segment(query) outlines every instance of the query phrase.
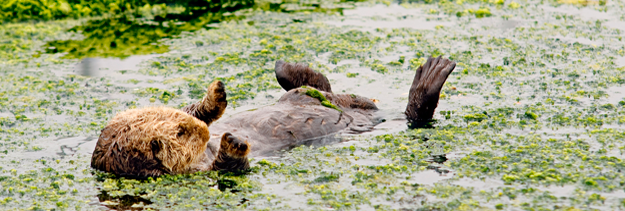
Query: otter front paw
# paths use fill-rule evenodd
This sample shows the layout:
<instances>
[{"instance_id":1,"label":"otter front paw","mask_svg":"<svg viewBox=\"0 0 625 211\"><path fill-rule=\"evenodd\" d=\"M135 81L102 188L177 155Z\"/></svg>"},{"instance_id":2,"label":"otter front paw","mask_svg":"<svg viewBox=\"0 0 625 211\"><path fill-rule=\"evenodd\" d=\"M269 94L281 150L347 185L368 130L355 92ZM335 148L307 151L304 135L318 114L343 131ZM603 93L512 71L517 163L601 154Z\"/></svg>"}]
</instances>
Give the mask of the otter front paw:
<instances>
[{"instance_id":1,"label":"otter front paw","mask_svg":"<svg viewBox=\"0 0 625 211\"><path fill-rule=\"evenodd\" d=\"M223 114L227 106L227 96L225 90L225 86L223 82L219 81L215 81L209 86L206 94L201 101L195 103L187 106L182 109L185 112L203 121L208 125L220 118Z\"/></svg>"},{"instance_id":2,"label":"otter front paw","mask_svg":"<svg viewBox=\"0 0 625 211\"><path fill-rule=\"evenodd\" d=\"M247 156L250 152L251 146L247 141L244 141L235 136L230 133L226 133L222 135L219 152L214 164L214 170L236 171L245 170L249 169L249 161Z\"/></svg>"},{"instance_id":3,"label":"otter front paw","mask_svg":"<svg viewBox=\"0 0 625 211\"><path fill-rule=\"evenodd\" d=\"M239 158L246 157L250 152L250 148L251 148L249 143L238 138L230 133L226 132L222 137L221 141L220 150L221 151L223 150L226 154L230 156L235 158Z\"/></svg>"},{"instance_id":4,"label":"otter front paw","mask_svg":"<svg viewBox=\"0 0 625 211\"><path fill-rule=\"evenodd\" d=\"M209 97L211 98L210 100L217 105L221 105L223 106L224 109L227 105L225 88L225 84L221 81L216 81L212 83L211 84L207 90L207 94L205 98L205 99ZM225 103L226 105L221 104Z\"/></svg>"}]
</instances>

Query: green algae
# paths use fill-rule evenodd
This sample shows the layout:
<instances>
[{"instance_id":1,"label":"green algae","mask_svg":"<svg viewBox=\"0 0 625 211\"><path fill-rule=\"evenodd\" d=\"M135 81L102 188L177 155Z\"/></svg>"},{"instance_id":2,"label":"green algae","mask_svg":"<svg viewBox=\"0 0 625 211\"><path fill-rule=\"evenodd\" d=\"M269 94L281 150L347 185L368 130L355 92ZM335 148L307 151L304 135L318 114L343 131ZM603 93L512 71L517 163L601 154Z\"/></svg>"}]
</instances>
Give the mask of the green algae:
<instances>
[{"instance_id":1,"label":"green algae","mask_svg":"<svg viewBox=\"0 0 625 211\"><path fill-rule=\"evenodd\" d=\"M114 15L122 13L138 13L140 14L157 10L166 10L167 5L171 5L175 4L177 7L182 8L182 12L187 13L192 13L198 10L210 10L219 9L227 7L235 7L253 4L253 2L245 1L232 1L228 0L222 1L210 1L178 0L174 1L166 0L149 0L145 1L125 0L103 0L87 1L65 0L55 1L11 0L2 5L0 12L0 21L46 20L68 18L73 18L94 16L107 15Z\"/></svg>"},{"instance_id":2,"label":"green algae","mask_svg":"<svg viewBox=\"0 0 625 211\"><path fill-rule=\"evenodd\" d=\"M101 193L97 196L107 207L115 209L123 209L136 208L138 204L143 209L160 209L164 208L173 209L182 209L190 207L212 209L220 208L227 209L234 207L241 206L242 195L258 189L258 184L248 179L244 176L239 176L228 173L209 172L184 175L170 175L142 180L119 178L109 174L100 172L95 172L95 179L99 182L98 187Z\"/></svg>"},{"instance_id":3,"label":"green algae","mask_svg":"<svg viewBox=\"0 0 625 211\"><path fill-rule=\"evenodd\" d=\"M311 97L318 99L323 106L334 109L340 112L342 112L342 110L337 106L333 104L333 103L326 99L326 97L318 90L317 89L305 86L300 87L306 89L306 93L305 94Z\"/></svg>"},{"instance_id":4,"label":"green algae","mask_svg":"<svg viewBox=\"0 0 625 211\"><path fill-rule=\"evenodd\" d=\"M50 40L65 40L75 33L65 31L88 22L67 20L41 23L13 23L0 25L1 49L0 114L0 206L4 210L38 209L81 210L123 204L137 207L175 209L261 209L272 210L321 209L353 210L364 209L395 210L401 209L446 210L502 209L507 210L623 210L623 166L625 110L622 93L618 93L625 80L623 65L616 61L625 54L621 29L610 28L602 18L594 19L563 11L546 11L536 7L547 7L554 2L463 2L434 1L427 4L415 3L402 5L432 20L453 22L454 26L421 30L408 28L368 30L357 27L337 27L320 22L348 17L316 12L252 12L239 20L216 23L210 30L203 28L161 41L174 50L186 50L162 55L142 63L140 69L125 72L145 76L139 83L110 76L89 78L67 71L60 73L54 71L68 68L78 60L61 58L63 54L41 54L39 58L33 58ZM252 161L253 170L245 175L225 175L210 173L154 178L153 182L92 175L89 165L90 151L60 156L60 137L84 136L97 137L108 119L120 111L130 108L166 104L158 98L168 98L167 106L183 106L201 99L211 81L219 79L226 82L230 104L254 106L256 101L276 102L266 94L280 90L273 74L273 61L280 59L299 62L312 62L311 67L325 73L358 73L353 77L363 88L370 79L395 78L400 90L394 103L405 105L400 96L410 86L412 73L431 53L452 58L458 65L443 89L447 96L441 100L433 129L409 130L376 136L348 136L348 142L324 147L298 147L278 156ZM488 7L492 16L478 19L473 15L456 16L457 12ZM622 11L622 3L610 2L610 10ZM604 5L590 5L587 9L603 11ZM440 164L435 161L442 152L448 160ZM404 65L398 65L400 54L404 56ZM140 83L149 80L157 81L148 85ZM349 60L356 64L340 65ZM379 19L363 17L369 22ZM390 91L394 88L376 87Z\"/></svg>"}]
</instances>

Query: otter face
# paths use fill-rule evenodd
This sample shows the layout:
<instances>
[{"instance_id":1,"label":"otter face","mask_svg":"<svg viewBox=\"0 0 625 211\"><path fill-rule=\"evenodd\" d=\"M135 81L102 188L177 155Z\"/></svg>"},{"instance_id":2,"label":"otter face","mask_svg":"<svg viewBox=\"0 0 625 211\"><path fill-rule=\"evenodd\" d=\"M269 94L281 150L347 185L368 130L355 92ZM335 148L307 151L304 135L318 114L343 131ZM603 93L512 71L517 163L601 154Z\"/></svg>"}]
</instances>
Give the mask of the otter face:
<instances>
[{"instance_id":1,"label":"otter face","mask_svg":"<svg viewBox=\"0 0 625 211\"><path fill-rule=\"evenodd\" d=\"M183 112L172 108L159 107L155 108L134 109L117 114L102 131L92 157L92 167L104 171L113 173L118 175L143 177L156 176L164 174L178 174L193 171L191 166L203 159L209 137L209 132L206 123Z\"/></svg>"}]
</instances>

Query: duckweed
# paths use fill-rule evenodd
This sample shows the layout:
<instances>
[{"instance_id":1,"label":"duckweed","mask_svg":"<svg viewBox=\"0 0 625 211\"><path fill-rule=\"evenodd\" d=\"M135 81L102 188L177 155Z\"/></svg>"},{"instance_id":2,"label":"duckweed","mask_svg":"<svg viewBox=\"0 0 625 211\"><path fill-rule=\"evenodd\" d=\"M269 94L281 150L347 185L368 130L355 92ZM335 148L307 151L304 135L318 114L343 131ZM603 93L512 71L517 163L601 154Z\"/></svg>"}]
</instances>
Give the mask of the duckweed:
<instances>
[{"instance_id":1,"label":"duckweed","mask_svg":"<svg viewBox=\"0 0 625 211\"><path fill-rule=\"evenodd\" d=\"M620 88L625 82L623 30L617 26L623 21L623 3L619 1L588 3L565 1L468 1L401 1L397 4L386 2L343 2L339 1L260 3L248 9L235 11L225 19L213 18L203 13L183 17L201 17L196 21L182 21L174 26L152 26L169 34L149 34L151 41L112 48L110 43L119 41L103 36L102 43L109 43L103 54L88 50L100 42L97 34L124 33L116 29L151 26L151 17L115 21L117 25L98 32L83 32L108 19L98 18L36 22L7 23L0 25L0 97L0 206L4 210L88 210L102 207L144 209L259 209L272 210L319 209L354 210L363 209L396 210L402 209L445 210L624 210L624 148L625 100ZM89 166L91 150L100 130L118 112L131 108L162 105L182 107L201 99L211 81L222 80L227 86L230 116L240 112L239 107L254 108L274 103L280 88L273 74L273 62L278 59L296 62L309 62L311 67L328 75L332 82L350 93L380 98L368 90L381 89L395 96L379 102L392 113L400 113L407 100L405 96L415 70L430 55L442 55L457 62L456 70L449 76L435 119L434 128L384 132L376 131L378 135L344 136L345 142L321 147L302 146L283 152L279 156L252 159L252 171L241 174L210 172L136 180L116 177L91 170ZM73 67L82 57L128 57L159 52L137 67L117 72L102 70L102 76L82 76ZM389 15L363 16L357 11L372 6L379 11L401 7L409 12L404 14L393 10ZM394 20L416 21L432 28L388 28ZM343 23L368 22L364 27L339 25ZM356 85L345 84L339 79L347 76ZM354 12L341 14L344 9L356 6ZM142 31L129 30L124 38Z\"/></svg>"}]
</instances>

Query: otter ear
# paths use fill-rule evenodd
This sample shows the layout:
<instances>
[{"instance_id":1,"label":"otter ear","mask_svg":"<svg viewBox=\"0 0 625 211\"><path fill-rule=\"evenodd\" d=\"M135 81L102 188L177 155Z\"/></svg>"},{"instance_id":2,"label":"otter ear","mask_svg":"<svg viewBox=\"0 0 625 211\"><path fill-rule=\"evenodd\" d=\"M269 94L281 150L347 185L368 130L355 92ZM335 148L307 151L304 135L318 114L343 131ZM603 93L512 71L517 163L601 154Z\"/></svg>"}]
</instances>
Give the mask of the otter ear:
<instances>
[{"instance_id":1,"label":"otter ear","mask_svg":"<svg viewBox=\"0 0 625 211\"><path fill-rule=\"evenodd\" d=\"M188 121L180 122L178 125L178 131L176 135L178 137L179 137L183 136L189 132L191 126Z\"/></svg>"}]
</instances>

